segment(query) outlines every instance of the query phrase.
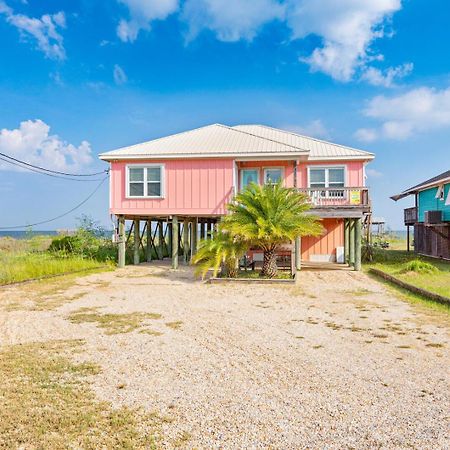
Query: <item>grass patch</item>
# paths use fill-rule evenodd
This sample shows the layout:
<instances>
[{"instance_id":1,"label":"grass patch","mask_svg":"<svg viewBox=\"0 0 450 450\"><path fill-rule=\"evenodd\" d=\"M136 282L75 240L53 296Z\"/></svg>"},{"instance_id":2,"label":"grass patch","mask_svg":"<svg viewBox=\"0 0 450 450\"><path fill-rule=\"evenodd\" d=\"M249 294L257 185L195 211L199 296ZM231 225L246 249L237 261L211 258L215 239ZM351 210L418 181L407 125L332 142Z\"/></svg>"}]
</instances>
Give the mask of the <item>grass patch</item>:
<instances>
[{"instance_id":1,"label":"grass patch","mask_svg":"<svg viewBox=\"0 0 450 450\"><path fill-rule=\"evenodd\" d=\"M98 312L96 308L81 308L81 309L70 314L68 318L72 323L95 323L100 328L105 329L105 334L109 335L127 333L131 332L142 327L147 320L161 318L161 314L151 313L139 313L117 314L106 313L104 314Z\"/></svg>"},{"instance_id":2,"label":"grass patch","mask_svg":"<svg viewBox=\"0 0 450 450\"><path fill-rule=\"evenodd\" d=\"M343 291L345 292L344 293L354 296L365 296L371 294L375 293L374 292L365 288L357 288L359 289Z\"/></svg>"},{"instance_id":3,"label":"grass patch","mask_svg":"<svg viewBox=\"0 0 450 450\"><path fill-rule=\"evenodd\" d=\"M291 271L286 271L278 270L277 275L273 278L266 277L262 277L260 276L260 272L258 270L252 271L246 271L240 270L237 275L237 278L259 279L292 279L293 277L290 272Z\"/></svg>"},{"instance_id":4,"label":"grass patch","mask_svg":"<svg viewBox=\"0 0 450 450\"><path fill-rule=\"evenodd\" d=\"M155 437L160 420L156 415L126 408L112 409L108 403L98 401L89 387L88 377L99 373L98 365L86 363L77 364L70 361L70 353L80 348L82 341L57 341L41 344L17 345L6 347L0 352L0 397L2 406L0 410L0 448L33 448L37 449L98 448L122 449L127 448L156 448Z\"/></svg>"},{"instance_id":5,"label":"grass patch","mask_svg":"<svg viewBox=\"0 0 450 450\"><path fill-rule=\"evenodd\" d=\"M150 329L143 329L139 331L139 333L144 334L146 334L154 336L160 336L164 334L161 332Z\"/></svg>"},{"instance_id":6,"label":"grass patch","mask_svg":"<svg viewBox=\"0 0 450 450\"><path fill-rule=\"evenodd\" d=\"M418 257L416 253L397 250L390 250L376 249L374 256L374 261L365 265L365 268L376 268L396 277L403 281L432 292L445 296L450 297L450 263L442 260L424 257Z\"/></svg>"},{"instance_id":7,"label":"grass patch","mask_svg":"<svg viewBox=\"0 0 450 450\"><path fill-rule=\"evenodd\" d=\"M183 323L182 321L174 321L172 322L167 322L165 325L170 328L175 329L175 330L180 329Z\"/></svg>"},{"instance_id":8,"label":"grass patch","mask_svg":"<svg viewBox=\"0 0 450 450\"><path fill-rule=\"evenodd\" d=\"M72 272L99 268L106 265L105 263L77 256L61 257L48 253L36 253L26 252L12 253L0 252L0 285L2 285L49 276L63 274Z\"/></svg>"}]
</instances>

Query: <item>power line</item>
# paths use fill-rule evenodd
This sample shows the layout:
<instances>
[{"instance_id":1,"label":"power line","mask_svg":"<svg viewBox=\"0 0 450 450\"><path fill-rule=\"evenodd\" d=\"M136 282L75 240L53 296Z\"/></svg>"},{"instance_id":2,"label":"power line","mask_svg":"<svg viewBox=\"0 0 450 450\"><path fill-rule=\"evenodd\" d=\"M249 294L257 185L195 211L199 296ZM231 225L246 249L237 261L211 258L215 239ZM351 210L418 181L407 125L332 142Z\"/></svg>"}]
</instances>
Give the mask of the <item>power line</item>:
<instances>
[{"instance_id":1,"label":"power line","mask_svg":"<svg viewBox=\"0 0 450 450\"><path fill-rule=\"evenodd\" d=\"M88 179L80 178L82 179L68 177L68 176L57 175L50 173L43 172L32 167L25 167L23 166L19 163L6 159L1 156L0 155L0 160L10 164L14 165L23 169L29 170L36 173L56 178L73 181L82 182L91 182L100 181L100 179ZM104 172L108 173L108 169Z\"/></svg>"},{"instance_id":2,"label":"power line","mask_svg":"<svg viewBox=\"0 0 450 450\"><path fill-rule=\"evenodd\" d=\"M35 165L26 162L0 152L0 155L4 157L26 166L41 170L47 172L60 175L79 177L88 177L93 176L100 175L108 171L107 170L107 169L101 172L94 173L88 174L76 174L63 172L50 169L48 169Z\"/></svg>"},{"instance_id":3,"label":"power line","mask_svg":"<svg viewBox=\"0 0 450 450\"><path fill-rule=\"evenodd\" d=\"M22 225L6 227L0 227L0 230L4 230L22 228L32 227L38 225L40 225L54 221L63 217L71 213L86 203L100 188L108 177L109 176L105 176L97 186L90 194L89 196L84 199L84 200L68 211L56 217L44 221L38 222L31 224Z\"/></svg>"}]
</instances>

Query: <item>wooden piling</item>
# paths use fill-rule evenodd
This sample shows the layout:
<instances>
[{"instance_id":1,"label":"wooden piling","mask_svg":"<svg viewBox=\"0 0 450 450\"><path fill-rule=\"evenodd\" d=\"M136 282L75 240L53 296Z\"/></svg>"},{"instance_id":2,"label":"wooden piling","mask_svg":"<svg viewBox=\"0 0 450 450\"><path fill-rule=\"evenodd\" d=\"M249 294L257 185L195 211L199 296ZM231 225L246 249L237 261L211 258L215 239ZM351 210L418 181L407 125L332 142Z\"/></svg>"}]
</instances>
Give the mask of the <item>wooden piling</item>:
<instances>
[{"instance_id":1,"label":"wooden piling","mask_svg":"<svg viewBox=\"0 0 450 450\"><path fill-rule=\"evenodd\" d=\"M124 216L119 216L118 223L119 232L118 241L118 267L121 268L125 267L125 255L126 247L125 224L125 220Z\"/></svg>"}]
</instances>

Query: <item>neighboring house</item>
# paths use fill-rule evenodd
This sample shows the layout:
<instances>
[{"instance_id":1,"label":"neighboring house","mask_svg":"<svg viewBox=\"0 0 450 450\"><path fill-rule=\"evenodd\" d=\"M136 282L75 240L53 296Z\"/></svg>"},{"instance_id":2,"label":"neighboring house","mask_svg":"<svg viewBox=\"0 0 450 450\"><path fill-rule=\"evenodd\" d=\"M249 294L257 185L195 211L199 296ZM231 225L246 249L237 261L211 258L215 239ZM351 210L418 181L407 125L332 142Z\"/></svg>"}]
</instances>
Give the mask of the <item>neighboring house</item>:
<instances>
[{"instance_id":1,"label":"neighboring house","mask_svg":"<svg viewBox=\"0 0 450 450\"><path fill-rule=\"evenodd\" d=\"M415 207L404 209L404 222L407 227L407 232L408 240L407 247L409 251L409 227L414 225L414 248L415 252L426 255L441 258L450 259L450 170L445 172L408 189L400 194L390 197L395 201L414 194L415 202Z\"/></svg>"},{"instance_id":2,"label":"neighboring house","mask_svg":"<svg viewBox=\"0 0 450 450\"><path fill-rule=\"evenodd\" d=\"M252 182L260 183L279 182L288 187L296 187L309 196L313 205L313 212L322 218L325 232L320 238L306 237L296 243L296 265L300 266L300 259L308 261L331 261L344 262L344 258L359 269L360 265L361 222L371 212L368 189L365 185L365 165L375 157L371 153L260 125L243 125L232 127L215 124L101 154L100 159L110 162L110 213L117 217L119 226L119 265L123 265L125 248L124 239L125 220L133 220L134 231L138 237L140 221L144 221L149 240L154 242L156 233L161 241L175 242L172 235L179 235L180 246L168 245L174 267L178 264L178 249L186 255L195 252L197 237L204 237L218 219L226 213L226 206L236 192ZM135 248L135 261L138 262L138 247Z\"/></svg>"}]
</instances>

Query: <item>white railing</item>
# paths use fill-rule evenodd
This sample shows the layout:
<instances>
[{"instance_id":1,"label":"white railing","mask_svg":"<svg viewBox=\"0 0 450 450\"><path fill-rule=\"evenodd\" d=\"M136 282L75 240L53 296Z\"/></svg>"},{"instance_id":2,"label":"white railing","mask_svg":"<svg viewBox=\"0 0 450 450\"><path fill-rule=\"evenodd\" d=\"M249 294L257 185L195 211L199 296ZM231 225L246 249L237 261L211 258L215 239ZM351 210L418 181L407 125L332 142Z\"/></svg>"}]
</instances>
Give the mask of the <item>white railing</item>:
<instances>
[{"instance_id":1,"label":"white railing","mask_svg":"<svg viewBox=\"0 0 450 450\"><path fill-rule=\"evenodd\" d=\"M345 187L341 188L298 188L299 192L305 193L311 200L314 207L342 206L351 207L358 207L369 206L370 202L368 192L368 188L364 187Z\"/></svg>"}]
</instances>

